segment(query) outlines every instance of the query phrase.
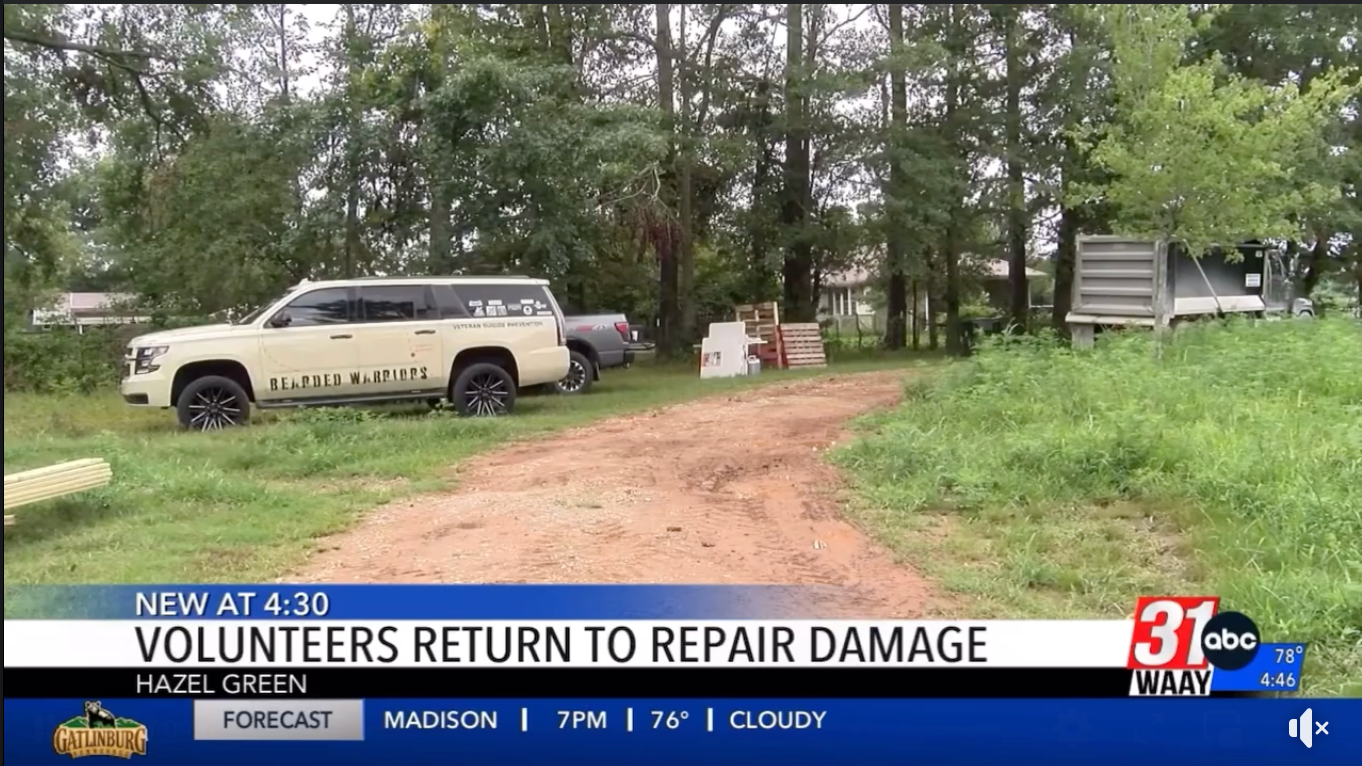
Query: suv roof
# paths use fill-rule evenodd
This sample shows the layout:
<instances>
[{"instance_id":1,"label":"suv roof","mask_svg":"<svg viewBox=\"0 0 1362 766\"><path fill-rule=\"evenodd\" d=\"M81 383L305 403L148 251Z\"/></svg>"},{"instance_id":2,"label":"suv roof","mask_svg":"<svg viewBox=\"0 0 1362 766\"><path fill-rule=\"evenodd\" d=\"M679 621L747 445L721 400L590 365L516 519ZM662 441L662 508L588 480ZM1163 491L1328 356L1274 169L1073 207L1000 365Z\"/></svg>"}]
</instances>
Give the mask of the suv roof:
<instances>
[{"instance_id":1,"label":"suv roof","mask_svg":"<svg viewBox=\"0 0 1362 766\"><path fill-rule=\"evenodd\" d=\"M460 284L484 284L525 283L548 286L550 281L524 276L513 275L509 276L384 276L358 277L350 279L326 280L303 280L289 289L294 290L304 287L337 287L378 282L397 284L429 284L433 283Z\"/></svg>"}]
</instances>

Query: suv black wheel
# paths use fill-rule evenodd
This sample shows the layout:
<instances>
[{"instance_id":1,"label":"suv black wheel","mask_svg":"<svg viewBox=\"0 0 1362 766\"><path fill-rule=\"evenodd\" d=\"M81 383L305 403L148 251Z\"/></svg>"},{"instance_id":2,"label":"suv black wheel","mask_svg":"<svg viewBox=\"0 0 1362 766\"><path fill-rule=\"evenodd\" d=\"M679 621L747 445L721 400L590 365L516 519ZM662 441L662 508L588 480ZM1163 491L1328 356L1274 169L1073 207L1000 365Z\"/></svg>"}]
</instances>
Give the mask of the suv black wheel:
<instances>
[{"instance_id":1,"label":"suv black wheel","mask_svg":"<svg viewBox=\"0 0 1362 766\"><path fill-rule=\"evenodd\" d=\"M192 381L182 392L177 403L177 415L181 426L187 429L201 431L220 430L247 424L250 417L250 405L249 396L241 385L229 378L218 376L207 376Z\"/></svg>"},{"instance_id":2,"label":"suv black wheel","mask_svg":"<svg viewBox=\"0 0 1362 766\"><path fill-rule=\"evenodd\" d=\"M573 350L570 354L570 361L568 374L562 379L552 384L553 390L560 394L583 394L589 391L592 386L594 378L594 365L586 355Z\"/></svg>"},{"instance_id":3,"label":"suv black wheel","mask_svg":"<svg viewBox=\"0 0 1362 766\"><path fill-rule=\"evenodd\" d=\"M511 375L499 365L488 363L477 363L463 370L457 377L452 387L450 399L461 416L482 417L508 415L514 410L517 392L517 387Z\"/></svg>"}]
</instances>

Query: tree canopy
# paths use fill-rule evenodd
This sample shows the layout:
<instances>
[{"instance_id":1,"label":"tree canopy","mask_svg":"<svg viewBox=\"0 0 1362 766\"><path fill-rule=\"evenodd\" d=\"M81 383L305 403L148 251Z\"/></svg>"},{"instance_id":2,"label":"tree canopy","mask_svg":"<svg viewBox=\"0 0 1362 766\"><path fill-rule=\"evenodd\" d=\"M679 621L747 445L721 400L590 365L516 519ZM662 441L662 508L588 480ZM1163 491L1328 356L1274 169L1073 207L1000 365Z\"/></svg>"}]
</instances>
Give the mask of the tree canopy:
<instances>
[{"instance_id":1,"label":"tree canopy","mask_svg":"<svg viewBox=\"0 0 1362 766\"><path fill-rule=\"evenodd\" d=\"M1359 6L1242 4L662 4L341 4L329 19L314 6L282 4L10 4L5 7L5 242L7 331L53 290L98 289L128 292L159 312L198 316L251 306L299 279L371 274L522 273L548 278L571 307L620 310L655 330L661 352L678 352L734 304L779 298L792 319L815 320L819 292L840 273L863 269L880 295L887 346L917 345L920 327L954 351L982 259L1010 262L1012 320L1029 323L1026 265L1054 273L1055 318L1063 319L1078 234L1116 232L1165 237L1198 246L1249 236L1275 238L1303 259L1306 290L1330 280L1360 289Z\"/></svg>"}]
</instances>

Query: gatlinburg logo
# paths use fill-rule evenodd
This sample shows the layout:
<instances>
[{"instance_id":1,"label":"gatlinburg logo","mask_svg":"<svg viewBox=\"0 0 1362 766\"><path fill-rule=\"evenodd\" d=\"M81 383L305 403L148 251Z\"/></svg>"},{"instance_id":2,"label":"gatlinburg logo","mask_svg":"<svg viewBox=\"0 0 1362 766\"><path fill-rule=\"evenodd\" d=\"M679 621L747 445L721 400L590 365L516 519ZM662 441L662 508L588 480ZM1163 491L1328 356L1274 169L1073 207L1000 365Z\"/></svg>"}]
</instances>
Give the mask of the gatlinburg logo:
<instances>
[{"instance_id":1,"label":"gatlinburg logo","mask_svg":"<svg viewBox=\"0 0 1362 766\"><path fill-rule=\"evenodd\" d=\"M128 759L135 755L146 755L147 728L135 720L118 717L103 707L100 701L85 701L82 715L70 719L58 725L53 734L53 747L57 754L78 758L89 756L108 756Z\"/></svg>"}]
</instances>

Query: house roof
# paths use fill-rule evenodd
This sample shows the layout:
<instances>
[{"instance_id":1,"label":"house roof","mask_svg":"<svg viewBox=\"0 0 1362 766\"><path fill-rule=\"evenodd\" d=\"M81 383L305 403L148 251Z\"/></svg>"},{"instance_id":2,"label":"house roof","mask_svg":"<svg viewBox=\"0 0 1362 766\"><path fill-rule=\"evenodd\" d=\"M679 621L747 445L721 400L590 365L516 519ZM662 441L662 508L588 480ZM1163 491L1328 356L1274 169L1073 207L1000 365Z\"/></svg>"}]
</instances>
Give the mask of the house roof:
<instances>
[{"instance_id":1,"label":"house roof","mask_svg":"<svg viewBox=\"0 0 1362 766\"><path fill-rule=\"evenodd\" d=\"M81 312L112 311L116 306L130 303L136 298L129 294L96 292L72 292L63 294L59 297L54 308L58 311Z\"/></svg>"},{"instance_id":2,"label":"house roof","mask_svg":"<svg viewBox=\"0 0 1362 766\"><path fill-rule=\"evenodd\" d=\"M872 274L866 269L858 266L842 272L825 275L822 282L823 286L836 288L845 287L853 287L863 285L872 280Z\"/></svg>"}]
</instances>

